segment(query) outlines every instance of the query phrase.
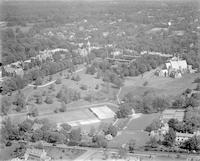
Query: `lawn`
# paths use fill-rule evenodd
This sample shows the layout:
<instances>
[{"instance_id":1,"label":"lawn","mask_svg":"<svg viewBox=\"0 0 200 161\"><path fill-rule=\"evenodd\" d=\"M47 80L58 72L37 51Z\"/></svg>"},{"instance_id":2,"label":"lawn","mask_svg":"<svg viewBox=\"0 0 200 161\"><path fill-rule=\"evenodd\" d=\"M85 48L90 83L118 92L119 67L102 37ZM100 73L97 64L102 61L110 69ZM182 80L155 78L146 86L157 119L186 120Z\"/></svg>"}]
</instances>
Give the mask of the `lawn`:
<instances>
[{"instance_id":1,"label":"lawn","mask_svg":"<svg viewBox=\"0 0 200 161\"><path fill-rule=\"evenodd\" d=\"M133 130L131 131L138 130L144 130L154 119L158 119L159 117L159 113L154 113L152 114L143 114L138 118L137 119L133 119L127 126L127 130Z\"/></svg>"},{"instance_id":2,"label":"lawn","mask_svg":"<svg viewBox=\"0 0 200 161\"><path fill-rule=\"evenodd\" d=\"M104 152L106 153L101 152L97 152L93 154L88 158L87 157L87 161L97 161L95 160L101 161L105 160L112 161L131 161L138 160L138 159L142 161L186 161L186 158L177 158L169 156L157 156L152 157L141 155L143 156L139 156L132 154L130 155L128 154L126 159L122 159L118 158L118 152ZM107 154L108 159L105 159L105 154Z\"/></svg>"},{"instance_id":3,"label":"lawn","mask_svg":"<svg viewBox=\"0 0 200 161\"><path fill-rule=\"evenodd\" d=\"M130 77L126 78L124 85L120 94L120 96L122 99L124 95L130 92L137 96L138 95L142 95L145 93L143 92L149 91L154 93L158 95L173 96L180 94L185 90L188 88L194 89L196 86L195 82L194 84L193 82L195 78L199 77L199 73L187 74L183 75L183 77L181 78L173 79L175 78L170 78L160 77L154 76L153 71L149 71L151 72L145 73L143 77L142 76L134 77ZM145 81L146 82L148 82L146 86L144 86Z\"/></svg>"},{"instance_id":4,"label":"lawn","mask_svg":"<svg viewBox=\"0 0 200 161\"><path fill-rule=\"evenodd\" d=\"M59 113L55 114L57 113L46 115L38 116L39 119L46 118L47 118L51 121L57 123L62 123L72 121L81 120L96 119L96 116L91 112L87 109L82 109L80 110L70 111L62 113Z\"/></svg>"},{"instance_id":5,"label":"lawn","mask_svg":"<svg viewBox=\"0 0 200 161\"><path fill-rule=\"evenodd\" d=\"M75 159L86 152L86 150L77 149L67 148L69 149L65 148L66 149L55 147L45 147L45 151L46 151L48 156L49 156L54 160L63 160L70 161Z\"/></svg>"},{"instance_id":6,"label":"lawn","mask_svg":"<svg viewBox=\"0 0 200 161\"><path fill-rule=\"evenodd\" d=\"M14 142L11 146L5 147L1 147L0 150L0 161L8 160L12 159L12 155L11 155L18 146L19 148L19 144L15 143Z\"/></svg>"},{"instance_id":7,"label":"lawn","mask_svg":"<svg viewBox=\"0 0 200 161\"><path fill-rule=\"evenodd\" d=\"M144 146L145 144L149 139L149 134L143 130L153 121L153 120L159 117L159 114L154 114L142 115L138 118L134 119L130 122L128 123L127 128L120 132L119 132L118 136L116 136L113 140L109 142L109 147L113 147L115 148L127 143L132 139L134 139L136 142L136 146L139 147Z\"/></svg>"}]
</instances>

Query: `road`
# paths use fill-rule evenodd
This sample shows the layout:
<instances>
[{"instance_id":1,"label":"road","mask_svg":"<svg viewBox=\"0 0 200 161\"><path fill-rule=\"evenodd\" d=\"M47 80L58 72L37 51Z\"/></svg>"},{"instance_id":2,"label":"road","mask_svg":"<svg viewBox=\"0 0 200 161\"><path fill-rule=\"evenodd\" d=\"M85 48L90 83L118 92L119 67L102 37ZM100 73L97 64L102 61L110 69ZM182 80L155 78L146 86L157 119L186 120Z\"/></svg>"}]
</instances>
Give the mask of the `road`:
<instances>
[{"instance_id":1,"label":"road","mask_svg":"<svg viewBox=\"0 0 200 161\"><path fill-rule=\"evenodd\" d=\"M182 157L186 158L191 157L199 157L199 155L197 154L178 153L171 152L153 151L135 150L134 153L128 153L129 156L150 157L154 158L159 157L164 157L166 159L167 156L170 160L170 157L175 158L179 155ZM102 148L85 147L75 146L70 146L63 144L56 144L56 146L53 146L54 148L55 147L66 149L70 148L84 150L88 151L74 160L79 161L85 161L89 160L89 157L93 154L97 153L98 152L102 152L106 149ZM118 148L107 148L107 152L112 153L118 153ZM53 145L49 143L44 143L43 146L46 147L52 147ZM30 143L30 145L34 145L36 143Z\"/></svg>"}]
</instances>

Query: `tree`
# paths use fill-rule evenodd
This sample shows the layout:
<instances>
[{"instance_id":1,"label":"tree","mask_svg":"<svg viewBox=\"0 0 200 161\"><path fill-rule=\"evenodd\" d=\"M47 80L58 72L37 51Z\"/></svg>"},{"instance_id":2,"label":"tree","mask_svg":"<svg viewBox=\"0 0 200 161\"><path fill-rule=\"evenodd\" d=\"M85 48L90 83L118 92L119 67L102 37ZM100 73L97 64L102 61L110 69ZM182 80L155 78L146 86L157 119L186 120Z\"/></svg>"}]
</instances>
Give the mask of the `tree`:
<instances>
[{"instance_id":1,"label":"tree","mask_svg":"<svg viewBox=\"0 0 200 161\"><path fill-rule=\"evenodd\" d=\"M158 146L158 141L155 137L151 137L150 140L145 144L148 146L152 148L157 148Z\"/></svg>"},{"instance_id":2,"label":"tree","mask_svg":"<svg viewBox=\"0 0 200 161\"><path fill-rule=\"evenodd\" d=\"M109 126L107 131L106 134L111 134L114 138L117 134L117 128L111 124L109 125L111 126Z\"/></svg>"},{"instance_id":3,"label":"tree","mask_svg":"<svg viewBox=\"0 0 200 161\"><path fill-rule=\"evenodd\" d=\"M43 81L41 77L38 77L35 82L35 84L36 86L41 85Z\"/></svg>"},{"instance_id":4,"label":"tree","mask_svg":"<svg viewBox=\"0 0 200 161\"><path fill-rule=\"evenodd\" d=\"M7 114L9 111L12 103L11 102L10 98L6 96L2 98L1 101L1 114L6 115L7 115Z\"/></svg>"},{"instance_id":5,"label":"tree","mask_svg":"<svg viewBox=\"0 0 200 161\"><path fill-rule=\"evenodd\" d=\"M29 113L28 114L34 117L38 116L39 114L37 107L33 106L33 108L32 106L30 110L29 108Z\"/></svg>"},{"instance_id":6,"label":"tree","mask_svg":"<svg viewBox=\"0 0 200 161\"><path fill-rule=\"evenodd\" d=\"M93 142L97 144L98 147L101 147L106 148L108 143L107 142L107 141L103 135L95 135L92 140Z\"/></svg>"},{"instance_id":7,"label":"tree","mask_svg":"<svg viewBox=\"0 0 200 161\"><path fill-rule=\"evenodd\" d=\"M173 106L176 108L182 108L186 106L186 104L185 97L181 96L177 97L173 103Z\"/></svg>"},{"instance_id":8,"label":"tree","mask_svg":"<svg viewBox=\"0 0 200 161\"><path fill-rule=\"evenodd\" d=\"M73 80L77 82L79 82L81 79L79 75L73 75L72 77L72 81Z\"/></svg>"},{"instance_id":9,"label":"tree","mask_svg":"<svg viewBox=\"0 0 200 161\"><path fill-rule=\"evenodd\" d=\"M154 119L156 120L152 120L154 121L149 125L146 127L145 131L149 132L150 133L152 131L158 130L161 126L161 124L160 120Z\"/></svg>"},{"instance_id":10,"label":"tree","mask_svg":"<svg viewBox=\"0 0 200 161\"><path fill-rule=\"evenodd\" d=\"M39 129L35 130L34 130L32 135L32 139L34 142L39 141L43 139L43 134L44 136L43 130Z\"/></svg>"},{"instance_id":11,"label":"tree","mask_svg":"<svg viewBox=\"0 0 200 161\"><path fill-rule=\"evenodd\" d=\"M81 88L79 89L86 90L88 89L87 85L83 84L79 87Z\"/></svg>"},{"instance_id":12,"label":"tree","mask_svg":"<svg viewBox=\"0 0 200 161\"><path fill-rule=\"evenodd\" d=\"M31 131L33 125L33 121L32 120L28 120L28 119L24 121L18 125L19 127L19 131L21 132L25 132L23 133Z\"/></svg>"},{"instance_id":13,"label":"tree","mask_svg":"<svg viewBox=\"0 0 200 161\"><path fill-rule=\"evenodd\" d=\"M20 110L24 109L25 105L26 105L25 98L24 94L20 91L18 91L18 94L17 94L14 102L13 103L17 106L16 111L22 111Z\"/></svg>"},{"instance_id":14,"label":"tree","mask_svg":"<svg viewBox=\"0 0 200 161\"><path fill-rule=\"evenodd\" d=\"M132 139L131 139L128 144L128 148L130 153L133 153L135 149L136 141Z\"/></svg>"},{"instance_id":15,"label":"tree","mask_svg":"<svg viewBox=\"0 0 200 161\"><path fill-rule=\"evenodd\" d=\"M99 85L97 83L95 87L96 90L99 89Z\"/></svg>"},{"instance_id":16,"label":"tree","mask_svg":"<svg viewBox=\"0 0 200 161\"><path fill-rule=\"evenodd\" d=\"M72 126L66 123L64 123L60 125L65 131L70 131L72 127L70 127Z\"/></svg>"},{"instance_id":17,"label":"tree","mask_svg":"<svg viewBox=\"0 0 200 161\"><path fill-rule=\"evenodd\" d=\"M11 155L12 155L13 158L19 158L23 157L26 151L26 146L23 144L22 144L18 147L16 147L16 148Z\"/></svg>"},{"instance_id":18,"label":"tree","mask_svg":"<svg viewBox=\"0 0 200 161\"><path fill-rule=\"evenodd\" d=\"M1 136L0 138L2 143L5 143L10 140L19 140L20 137L18 127L12 124L12 123L9 117L7 118L6 119L2 121Z\"/></svg>"},{"instance_id":19,"label":"tree","mask_svg":"<svg viewBox=\"0 0 200 161\"><path fill-rule=\"evenodd\" d=\"M199 91L200 91L200 83L198 83L196 87L196 90Z\"/></svg>"},{"instance_id":20,"label":"tree","mask_svg":"<svg viewBox=\"0 0 200 161\"><path fill-rule=\"evenodd\" d=\"M184 93L189 94L193 91L189 88L187 88Z\"/></svg>"},{"instance_id":21,"label":"tree","mask_svg":"<svg viewBox=\"0 0 200 161\"><path fill-rule=\"evenodd\" d=\"M59 78L54 82L57 84L61 84L62 82L60 78Z\"/></svg>"},{"instance_id":22,"label":"tree","mask_svg":"<svg viewBox=\"0 0 200 161\"><path fill-rule=\"evenodd\" d=\"M53 102L53 98L51 96L47 96L45 100L46 103L48 104L52 104Z\"/></svg>"},{"instance_id":23,"label":"tree","mask_svg":"<svg viewBox=\"0 0 200 161\"><path fill-rule=\"evenodd\" d=\"M67 108L67 107L65 103L66 102L62 102L61 104L61 108L58 110L61 112L65 112Z\"/></svg>"},{"instance_id":24,"label":"tree","mask_svg":"<svg viewBox=\"0 0 200 161\"><path fill-rule=\"evenodd\" d=\"M168 126L173 129L175 130L176 128L177 123L178 125L178 120L173 118L168 121Z\"/></svg>"},{"instance_id":25,"label":"tree","mask_svg":"<svg viewBox=\"0 0 200 161\"><path fill-rule=\"evenodd\" d=\"M118 151L118 154L121 159L126 159L127 158L127 154L128 152L126 148L124 147L120 147Z\"/></svg>"},{"instance_id":26,"label":"tree","mask_svg":"<svg viewBox=\"0 0 200 161\"><path fill-rule=\"evenodd\" d=\"M152 103L154 108L158 111L161 112L163 111L170 106L169 102L166 98L156 97L153 101Z\"/></svg>"},{"instance_id":27,"label":"tree","mask_svg":"<svg viewBox=\"0 0 200 161\"><path fill-rule=\"evenodd\" d=\"M163 144L170 147L173 145L176 137L176 133L175 133L174 129L170 128L168 133L164 136L164 139Z\"/></svg>"},{"instance_id":28,"label":"tree","mask_svg":"<svg viewBox=\"0 0 200 161\"><path fill-rule=\"evenodd\" d=\"M47 137L48 140L47 141L51 143L61 143L61 144L65 142L65 137L62 133L56 132L52 132L52 131L48 133L48 139Z\"/></svg>"},{"instance_id":29,"label":"tree","mask_svg":"<svg viewBox=\"0 0 200 161\"><path fill-rule=\"evenodd\" d=\"M91 137L93 137L95 135L96 131L95 127L93 126L91 126L90 130L88 135Z\"/></svg>"},{"instance_id":30,"label":"tree","mask_svg":"<svg viewBox=\"0 0 200 161\"><path fill-rule=\"evenodd\" d=\"M113 80L113 84L115 84L117 88L119 88L123 86L123 84L122 79L118 78L117 78Z\"/></svg>"},{"instance_id":31,"label":"tree","mask_svg":"<svg viewBox=\"0 0 200 161\"><path fill-rule=\"evenodd\" d=\"M196 151L200 150L200 137L199 136L195 136L191 138L190 139L185 141L182 146L182 148L184 148L190 151L195 150Z\"/></svg>"},{"instance_id":32,"label":"tree","mask_svg":"<svg viewBox=\"0 0 200 161\"><path fill-rule=\"evenodd\" d=\"M49 88L50 89L53 91L55 91L55 84L51 84Z\"/></svg>"},{"instance_id":33,"label":"tree","mask_svg":"<svg viewBox=\"0 0 200 161\"><path fill-rule=\"evenodd\" d=\"M132 110L128 103L124 103L120 105L119 109L120 110L116 112L118 113L116 113L118 118L124 118L129 117L127 116L132 114Z\"/></svg>"},{"instance_id":34,"label":"tree","mask_svg":"<svg viewBox=\"0 0 200 161\"><path fill-rule=\"evenodd\" d=\"M75 129L71 129L73 130L70 132L70 141L75 142L77 143L81 141L81 129L79 128Z\"/></svg>"},{"instance_id":35,"label":"tree","mask_svg":"<svg viewBox=\"0 0 200 161\"><path fill-rule=\"evenodd\" d=\"M37 93L35 96L36 100L36 104L42 104L43 101L41 93Z\"/></svg>"}]
</instances>

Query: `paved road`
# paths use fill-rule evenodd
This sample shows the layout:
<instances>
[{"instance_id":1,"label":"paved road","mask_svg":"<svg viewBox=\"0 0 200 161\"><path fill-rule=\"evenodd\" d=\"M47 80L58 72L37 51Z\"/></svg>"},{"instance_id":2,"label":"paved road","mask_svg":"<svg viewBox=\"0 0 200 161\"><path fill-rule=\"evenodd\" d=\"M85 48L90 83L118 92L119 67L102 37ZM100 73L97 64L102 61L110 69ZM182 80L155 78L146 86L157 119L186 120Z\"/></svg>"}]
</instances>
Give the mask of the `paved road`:
<instances>
[{"instance_id":1,"label":"paved road","mask_svg":"<svg viewBox=\"0 0 200 161\"><path fill-rule=\"evenodd\" d=\"M37 86L37 85L29 84L28 85L28 86L33 87L38 86L36 87L39 88L45 87L52 84L57 80L55 80L53 81L49 82L43 85Z\"/></svg>"},{"instance_id":2,"label":"paved road","mask_svg":"<svg viewBox=\"0 0 200 161\"><path fill-rule=\"evenodd\" d=\"M137 156L150 157L150 156L154 158L159 157L164 157L166 160L166 157L169 157L170 160L170 157L176 158L177 156L178 155L179 155L185 158L192 157L199 157L199 154L193 154L181 153L167 152L155 151L151 151L135 150L134 153L128 153L128 155L133 156ZM96 152L102 152L105 150L102 148L96 148L88 147L72 146L68 146L64 144L57 144L56 147L61 148L72 148L77 149L86 150L88 151L76 159L76 161L87 161L91 155L95 153ZM107 151L111 153L118 153L118 149L116 148L107 148ZM48 143L43 144L44 147L52 147L52 144ZM34 145L36 143L30 143L30 145Z\"/></svg>"}]
</instances>

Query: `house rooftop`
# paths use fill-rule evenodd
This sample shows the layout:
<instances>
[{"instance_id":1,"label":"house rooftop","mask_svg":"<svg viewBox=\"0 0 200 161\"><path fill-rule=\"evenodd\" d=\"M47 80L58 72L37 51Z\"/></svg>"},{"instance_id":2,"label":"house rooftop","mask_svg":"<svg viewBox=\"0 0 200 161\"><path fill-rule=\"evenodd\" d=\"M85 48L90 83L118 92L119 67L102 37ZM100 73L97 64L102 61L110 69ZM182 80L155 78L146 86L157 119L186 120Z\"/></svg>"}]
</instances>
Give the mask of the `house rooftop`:
<instances>
[{"instance_id":1,"label":"house rooftop","mask_svg":"<svg viewBox=\"0 0 200 161\"><path fill-rule=\"evenodd\" d=\"M190 138L194 136L195 134L186 133L182 133L176 132L176 137L185 137Z\"/></svg>"}]
</instances>

